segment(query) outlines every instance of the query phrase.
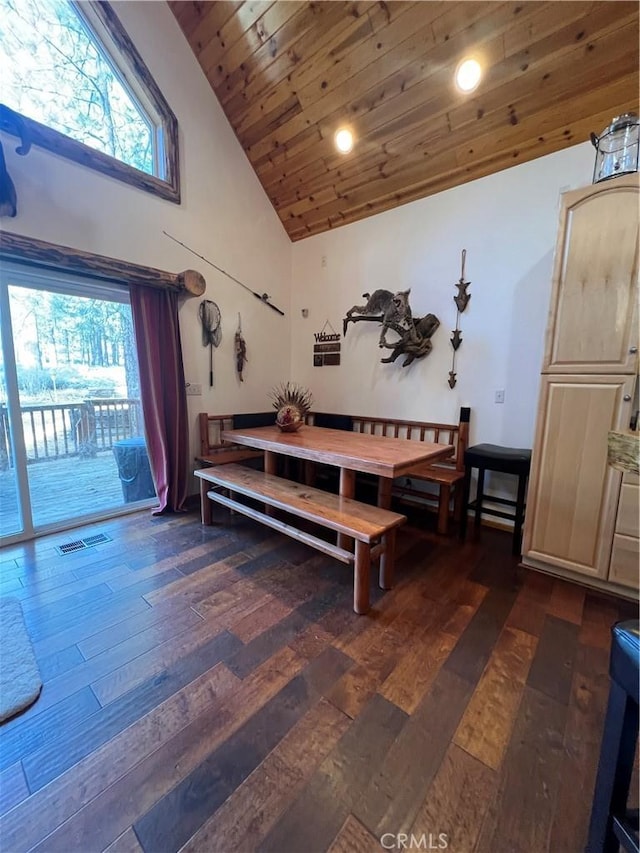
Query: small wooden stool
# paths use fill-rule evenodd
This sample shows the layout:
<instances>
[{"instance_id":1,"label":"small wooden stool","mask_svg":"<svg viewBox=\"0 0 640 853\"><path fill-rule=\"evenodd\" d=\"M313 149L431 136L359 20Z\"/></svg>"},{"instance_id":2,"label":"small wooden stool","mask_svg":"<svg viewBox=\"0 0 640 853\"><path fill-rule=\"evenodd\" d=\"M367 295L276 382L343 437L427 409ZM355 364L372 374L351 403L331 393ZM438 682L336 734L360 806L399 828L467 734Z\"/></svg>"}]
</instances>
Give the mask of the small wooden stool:
<instances>
[{"instance_id":1,"label":"small wooden stool","mask_svg":"<svg viewBox=\"0 0 640 853\"><path fill-rule=\"evenodd\" d=\"M514 555L519 555L521 551L522 526L524 521L526 490L531 463L531 450L511 448L488 444L479 444L466 449L464 456L465 474L462 503L462 513L460 525L460 538L464 540L466 533L468 510L475 509L475 530L479 530L482 512L514 521L513 544L512 550ZM516 501L484 494L484 475L486 470L510 474L518 477L518 489ZM472 468L478 468L478 475L476 496L474 501L469 501ZM486 498L495 503L516 508L514 512L507 512L497 509L483 508L483 500Z\"/></svg>"},{"instance_id":2,"label":"small wooden stool","mask_svg":"<svg viewBox=\"0 0 640 853\"><path fill-rule=\"evenodd\" d=\"M621 846L624 850L638 853L639 847L638 828L638 813L627 812L627 805L639 727L638 685L640 665L639 623L637 619L616 624L612 629L612 641L609 670L611 682L592 809L587 849L587 853L614 853Z\"/></svg>"}]
</instances>

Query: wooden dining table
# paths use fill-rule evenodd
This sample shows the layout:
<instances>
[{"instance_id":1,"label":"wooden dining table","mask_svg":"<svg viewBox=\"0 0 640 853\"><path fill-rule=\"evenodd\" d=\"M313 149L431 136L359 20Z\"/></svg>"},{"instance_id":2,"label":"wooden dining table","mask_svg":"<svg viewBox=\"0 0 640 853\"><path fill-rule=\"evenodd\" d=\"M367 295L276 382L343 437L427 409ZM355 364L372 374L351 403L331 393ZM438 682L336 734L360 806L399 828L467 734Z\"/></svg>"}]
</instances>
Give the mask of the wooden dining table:
<instances>
[{"instance_id":1,"label":"wooden dining table","mask_svg":"<svg viewBox=\"0 0 640 853\"><path fill-rule=\"evenodd\" d=\"M223 440L265 451L265 472L276 474L277 456L284 455L312 462L317 462L337 467L340 471L339 494L350 499L354 497L356 471L378 476L378 506L388 509L391 503L392 486L394 478L407 474L420 463L441 460L454 454L454 446L450 445L367 434L305 425L295 432L283 432L277 425L253 428L222 431Z\"/></svg>"}]
</instances>

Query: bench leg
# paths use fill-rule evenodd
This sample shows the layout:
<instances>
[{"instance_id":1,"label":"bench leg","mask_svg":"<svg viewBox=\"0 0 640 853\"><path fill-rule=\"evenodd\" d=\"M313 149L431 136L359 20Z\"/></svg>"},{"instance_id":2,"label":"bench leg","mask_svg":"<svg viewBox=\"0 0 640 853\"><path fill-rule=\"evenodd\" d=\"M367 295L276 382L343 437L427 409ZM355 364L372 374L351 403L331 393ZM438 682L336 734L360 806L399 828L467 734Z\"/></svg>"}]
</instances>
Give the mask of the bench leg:
<instances>
[{"instance_id":1,"label":"bench leg","mask_svg":"<svg viewBox=\"0 0 640 853\"><path fill-rule=\"evenodd\" d=\"M371 558L370 551L370 545L358 540L355 544L354 587L354 611L359 614L366 614L369 610L369 591Z\"/></svg>"},{"instance_id":2,"label":"bench leg","mask_svg":"<svg viewBox=\"0 0 640 853\"><path fill-rule=\"evenodd\" d=\"M266 474L277 475L277 465L278 459L277 454L271 451L265 451L264 458L264 470ZM275 511L273 507L264 504L264 511L266 515L271 516L275 515Z\"/></svg>"},{"instance_id":3,"label":"bench leg","mask_svg":"<svg viewBox=\"0 0 640 853\"><path fill-rule=\"evenodd\" d=\"M446 535L448 531L449 510L451 493L451 488L449 484L441 484L439 488L438 509L438 515L437 532L442 535Z\"/></svg>"},{"instance_id":4,"label":"bench leg","mask_svg":"<svg viewBox=\"0 0 640 853\"><path fill-rule=\"evenodd\" d=\"M392 589L394 578L395 543L396 535L396 528L393 528L384 534L382 540L384 547L383 553L380 558L379 573L379 586L383 589Z\"/></svg>"},{"instance_id":5,"label":"bench leg","mask_svg":"<svg viewBox=\"0 0 640 853\"><path fill-rule=\"evenodd\" d=\"M200 489L201 511L201 524L210 526L212 523L212 510L211 501L208 497L207 493L212 485L204 479L200 479Z\"/></svg>"},{"instance_id":6,"label":"bench leg","mask_svg":"<svg viewBox=\"0 0 640 853\"><path fill-rule=\"evenodd\" d=\"M341 497L353 498L355 493L355 471L350 469L340 468L340 474L339 493ZM351 550L353 546L353 540L345 534L339 533L337 537L337 545L345 550Z\"/></svg>"}]
</instances>

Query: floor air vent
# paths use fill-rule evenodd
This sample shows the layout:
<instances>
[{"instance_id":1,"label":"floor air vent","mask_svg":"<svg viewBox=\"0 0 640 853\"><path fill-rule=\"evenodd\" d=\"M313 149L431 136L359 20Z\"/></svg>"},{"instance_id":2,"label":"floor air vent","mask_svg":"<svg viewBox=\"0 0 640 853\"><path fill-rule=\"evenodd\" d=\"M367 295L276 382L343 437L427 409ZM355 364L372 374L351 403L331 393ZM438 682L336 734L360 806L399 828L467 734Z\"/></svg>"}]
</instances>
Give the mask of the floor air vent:
<instances>
[{"instance_id":1,"label":"floor air vent","mask_svg":"<svg viewBox=\"0 0 640 853\"><path fill-rule=\"evenodd\" d=\"M79 551L100 544L107 542L112 541L110 537L105 534L101 533L78 540L68 542L56 547L56 550L63 555Z\"/></svg>"}]
</instances>

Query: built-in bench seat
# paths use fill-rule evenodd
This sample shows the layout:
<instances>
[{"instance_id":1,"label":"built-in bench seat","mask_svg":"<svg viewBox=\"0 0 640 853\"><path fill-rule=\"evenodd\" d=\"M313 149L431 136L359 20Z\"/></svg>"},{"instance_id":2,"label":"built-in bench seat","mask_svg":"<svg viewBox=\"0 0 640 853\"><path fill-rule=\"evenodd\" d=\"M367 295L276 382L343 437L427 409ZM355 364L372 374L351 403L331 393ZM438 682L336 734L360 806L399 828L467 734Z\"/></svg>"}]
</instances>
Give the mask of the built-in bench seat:
<instances>
[{"instance_id":1,"label":"built-in bench seat","mask_svg":"<svg viewBox=\"0 0 640 853\"><path fill-rule=\"evenodd\" d=\"M275 421L275 412L263 413L253 413L245 415L212 415L205 412L198 415L198 420L200 444L200 452L195 461L207 466L215 466L252 460L261 460L264 455L262 451L236 445L222 440L222 433L226 430L266 425Z\"/></svg>"},{"instance_id":2,"label":"built-in bench seat","mask_svg":"<svg viewBox=\"0 0 640 853\"><path fill-rule=\"evenodd\" d=\"M464 472L464 451L468 445L470 409L465 407L460 409L460 418L458 424L447 424L396 419L310 412L307 417L307 422L315 425L350 430L360 433L454 445L454 455L444 462L419 464L394 485L393 493L396 498L408 502L417 500L424 502L430 499L430 494L406 484L406 480L419 480L435 484L438 488L437 500L438 508L438 533L447 534L451 500L454 499L454 516L458 521L461 515Z\"/></svg>"},{"instance_id":3,"label":"built-in bench seat","mask_svg":"<svg viewBox=\"0 0 640 853\"><path fill-rule=\"evenodd\" d=\"M393 580L396 529L406 521L406 516L259 471L232 463L220 467L198 470L194 472L200 479L202 524L212 524L211 501L216 502L300 541L347 564L354 564L354 611L362 615L369 610L369 579L371 562L379 559L379 584L382 589L391 588ZM354 552L333 544L268 513L270 508L280 511L356 540ZM237 500L239 495L264 504L265 511Z\"/></svg>"}]
</instances>

